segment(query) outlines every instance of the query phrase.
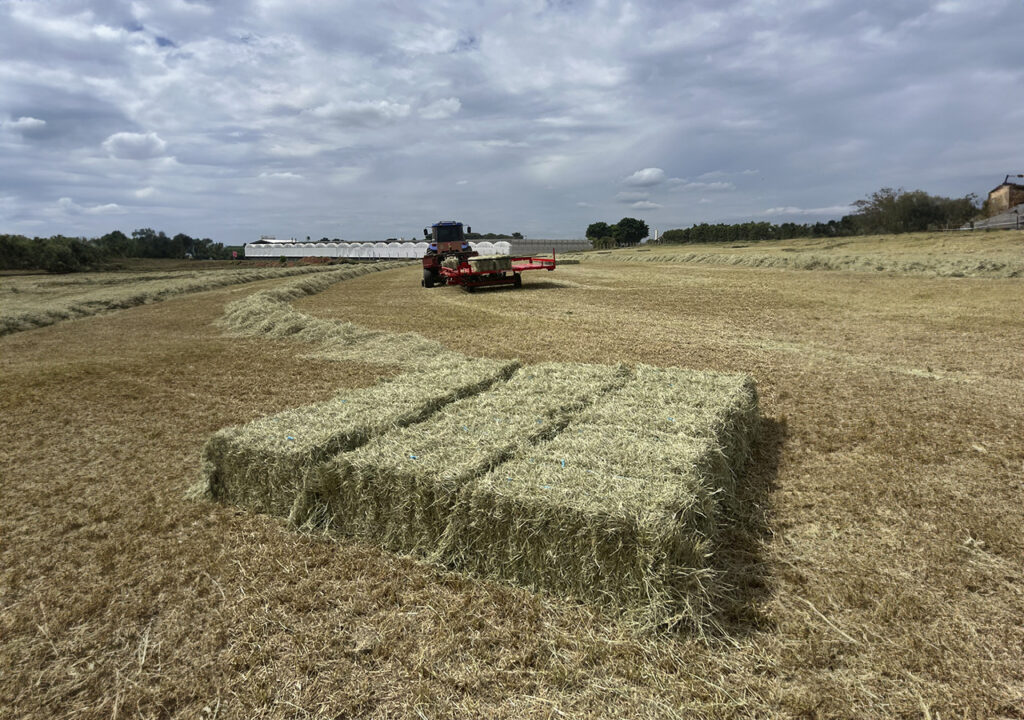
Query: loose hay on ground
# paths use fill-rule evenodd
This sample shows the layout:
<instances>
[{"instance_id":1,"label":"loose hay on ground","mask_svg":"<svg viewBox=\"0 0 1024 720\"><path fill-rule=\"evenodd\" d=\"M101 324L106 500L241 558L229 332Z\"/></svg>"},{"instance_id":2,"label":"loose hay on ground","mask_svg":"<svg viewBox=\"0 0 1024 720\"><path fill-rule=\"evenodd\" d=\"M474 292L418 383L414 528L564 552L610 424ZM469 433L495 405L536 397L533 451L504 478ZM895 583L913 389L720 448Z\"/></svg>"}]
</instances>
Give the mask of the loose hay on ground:
<instances>
[{"instance_id":1,"label":"loose hay on ground","mask_svg":"<svg viewBox=\"0 0 1024 720\"><path fill-rule=\"evenodd\" d=\"M401 263L381 263L372 265L356 265L313 278L307 278L276 288L255 293L230 304L218 324L236 335L281 338L320 344L319 350L304 355L309 358L335 360L351 360L395 365L415 371L427 366L437 367L437 363L447 362L454 367L466 359L464 355L449 351L441 344L415 333L394 333L366 328L352 323L321 319L298 311L291 304L292 300L317 293L337 282L377 271L399 267Z\"/></svg>"},{"instance_id":2,"label":"loose hay on ground","mask_svg":"<svg viewBox=\"0 0 1024 720\"><path fill-rule=\"evenodd\" d=\"M109 273L84 273L71 278L43 276L7 277L0 288L0 336L69 320L160 301L174 296L232 285L288 276L318 274L327 275L332 273L319 267L294 267L288 268L234 269L205 271Z\"/></svg>"},{"instance_id":3,"label":"loose hay on ground","mask_svg":"<svg viewBox=\"0 0 1024 720\"><path fill-rule=\"evenodd\" d=\"M713 566L714 538L721 504L733 493L735 475L744 466L758 423L757 393L752 381L747 377L641 367L625 386L608 394L555 437L506 462L466 488L452 512L437 558L451 566L526 586L610 604L645 626L685 624L699 628L713 606L715 573Z\"/></svg>"},{"instance_id":4,"label":"loose hay on ground","mask_svg":"<svg viewBox=\"0 0 1024 720\"><path fill-rule=\"evenodd\" d=\"M305 475L312 467L337 453L356 448L377 434L421 420L446 404L480 391L510 375L517 368L517 363L484 359L467 359L457 365L425 366L418 372L406 373L372 387L346 391L325 402L299 408L256 420L248 425L222 429L209 439L204 448L204 489L211 496L263 512L286 515L291 511Z\"/></svg>"},{"instance_id":5,"label":"loose hay on ground","mask_svg":"<svg viewBox=\"0 0 1024 720\"><path fill-rule=\"evenodd\" d=\"M426 421L387 433L321 467L310 489L334 529L372 539L391 550L431 555L445 530L453 504L464 485L540 439L553 436L587 405L627 380L627 371L622 367L551 363L524 367L507 382L482 393L451 404Z\"/></svg>"}]
</instances>

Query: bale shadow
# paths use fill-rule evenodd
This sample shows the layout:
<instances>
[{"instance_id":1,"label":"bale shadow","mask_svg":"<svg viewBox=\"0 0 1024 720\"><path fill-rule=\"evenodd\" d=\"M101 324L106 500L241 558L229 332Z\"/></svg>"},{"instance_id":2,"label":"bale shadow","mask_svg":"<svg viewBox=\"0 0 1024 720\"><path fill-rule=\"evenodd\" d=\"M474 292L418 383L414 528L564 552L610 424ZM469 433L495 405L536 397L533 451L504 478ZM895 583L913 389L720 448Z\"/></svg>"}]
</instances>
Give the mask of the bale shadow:
<instances>
[{"instance_id":1,"label":"bale shadow","mask_svg":"<svg viewBox=\"0 0 1024 720\"><path fill-rule=\"evenodd\" d=\"M725 523L720 532L715 564L720 574L720 587L712 622L723 635L736 637L772 629L772 622L762 608L770 592L768 581L769 568L764 555L764 547L770 536L768 503L772 492L776 489L779 461L788 430L785 419L762 418L760 433L752 449L751 459L745 472L738 478L735 496L725 505Z\"/></svg>"}]
</instances>

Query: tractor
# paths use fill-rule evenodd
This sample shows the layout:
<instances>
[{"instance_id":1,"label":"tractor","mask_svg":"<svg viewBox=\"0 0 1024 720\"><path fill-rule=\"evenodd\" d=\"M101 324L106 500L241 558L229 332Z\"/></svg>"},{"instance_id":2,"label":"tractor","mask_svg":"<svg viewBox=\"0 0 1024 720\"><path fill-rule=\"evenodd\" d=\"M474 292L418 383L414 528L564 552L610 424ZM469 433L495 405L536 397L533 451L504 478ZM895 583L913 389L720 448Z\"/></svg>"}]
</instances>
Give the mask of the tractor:
<instances>
[{"instance_id":1,"label":"tractor","mask_svg":"<svg viewBox=\"0 0 1024 720\"><path fill-rule=\"evenodd\" d=\"M427 288L447 284L441 273L445 263L456 266L479 254L466 241L462 223L454 221L441 221L432 225L430 229L424 229L424 236L429 242L429 247L422 260L423 268L422 286ZM471 227L466 229L471 233Z\"/></svg>"},{"instance_id":2,"label":"tractor","mask_svg":"<svg viewBox=\"0 0 1024 720\"><path fill-rule=\"evenodd\" d=\"M432 288L439 285L460 285L470 293L481 287L506 286L520 287L522 283L521 273L527 270L554 270L557 265L553 249L551 258L527 257L514 257L506 255L482 256L466 241L462 223L454 221L441 221L424 230L424 236L429 242L429 247L422 260L423 270L422 288ZM472 232L468 226L466 232Z\"/></svg>"}]
</instances>

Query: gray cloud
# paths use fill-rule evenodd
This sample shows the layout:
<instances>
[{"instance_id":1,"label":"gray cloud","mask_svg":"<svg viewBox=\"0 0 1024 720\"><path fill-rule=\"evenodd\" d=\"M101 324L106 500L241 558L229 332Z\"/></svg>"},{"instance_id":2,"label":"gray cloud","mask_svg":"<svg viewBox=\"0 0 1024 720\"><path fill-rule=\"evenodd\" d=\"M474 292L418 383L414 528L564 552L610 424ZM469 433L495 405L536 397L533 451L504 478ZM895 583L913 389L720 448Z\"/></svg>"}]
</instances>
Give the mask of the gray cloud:
<instances>
[{"instance_id":1,"label":"gray cloud","mask_svg":"<svg viewBox=\"0 0 1024 720\"><path fill-rule=\"evenodd\" d=\"M59 3L0 3L0 149L6 162L0 181L3 232L91 234L149 226L241 243L264 233L369 239L405 235L440 217L461 217L481 231L520 231L533 236L580 236L590 222L650 212L662 229L704 222L786 218L824 220L881 186L903 186L951 195L987 191L1008 171L1006 138L1019 135L1024 108L1005 99L1024 83L1024 49L1019 41L1020 5L1010 0L881 3L829 0L800 6L742 0L636 4L534 1L499 7L459 0L403 4L330 5L293 1L150 2L63 0Z\"/></svg>"},{"instance_id":2,"label":"gray cloud","mask_svg":"<svg viewBox=\"0 0 1024 720\"><path fill-rule=\"evenodd\" d=\"M103 148L107 150L113 157L124 159L147 159L161 156L166 148L166 144L155 132L143 133L120 132L110 135L102 144Z\"/></svg>"},{"instance_id":3,"label":"gray cloud","mask_svg":"<svg viewBox=\"0 0 1024 720\"><path fill-rule=\"evenodd\" d=\"M637 187L647 187L657 185L663 182L666 178L665 171L660 168L644 168L633 173L624 179L624 184Z\"/></svg>"}]
</instances>

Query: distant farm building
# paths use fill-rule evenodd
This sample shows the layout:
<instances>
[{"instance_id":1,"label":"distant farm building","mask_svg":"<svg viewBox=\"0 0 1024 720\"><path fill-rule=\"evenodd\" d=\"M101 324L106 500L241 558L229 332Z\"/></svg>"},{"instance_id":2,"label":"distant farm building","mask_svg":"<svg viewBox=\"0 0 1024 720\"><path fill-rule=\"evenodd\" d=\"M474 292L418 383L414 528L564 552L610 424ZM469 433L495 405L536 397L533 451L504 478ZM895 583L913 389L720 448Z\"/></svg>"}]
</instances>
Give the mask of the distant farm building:
<instances>
[{"instance_id":1,"label":"distant farm building","mask_svg":"<svg viewBox=\"0 0 1024 720\"><path fill-rule=\"evenodd\" d=\"M989 192L988 197L987 209L990 214L1002 213L1017 205L1024 203L1024 184L1010 182L1011 175L1007 175L1004 182ZM1017 175L1016 178L1024 178L1024 175Z\"/></svg>"},{"instance_id":2,"label":"distant farm building","mask_svg":"<svg viewBox=\"0 0 1024 720\"><path fill-rule=\"evenodd\" d=\"M338 258L421 259L429 247L426 241L412 242L318 242L285 240L264 236L260 240L244 245L244 257L265 259L315 257ZM590 247L589 241L573 240L518 240L470 241L470 246L482 255L497 254L517 254L528 255L586 249Z\"/></svg>"}]
</instances>

